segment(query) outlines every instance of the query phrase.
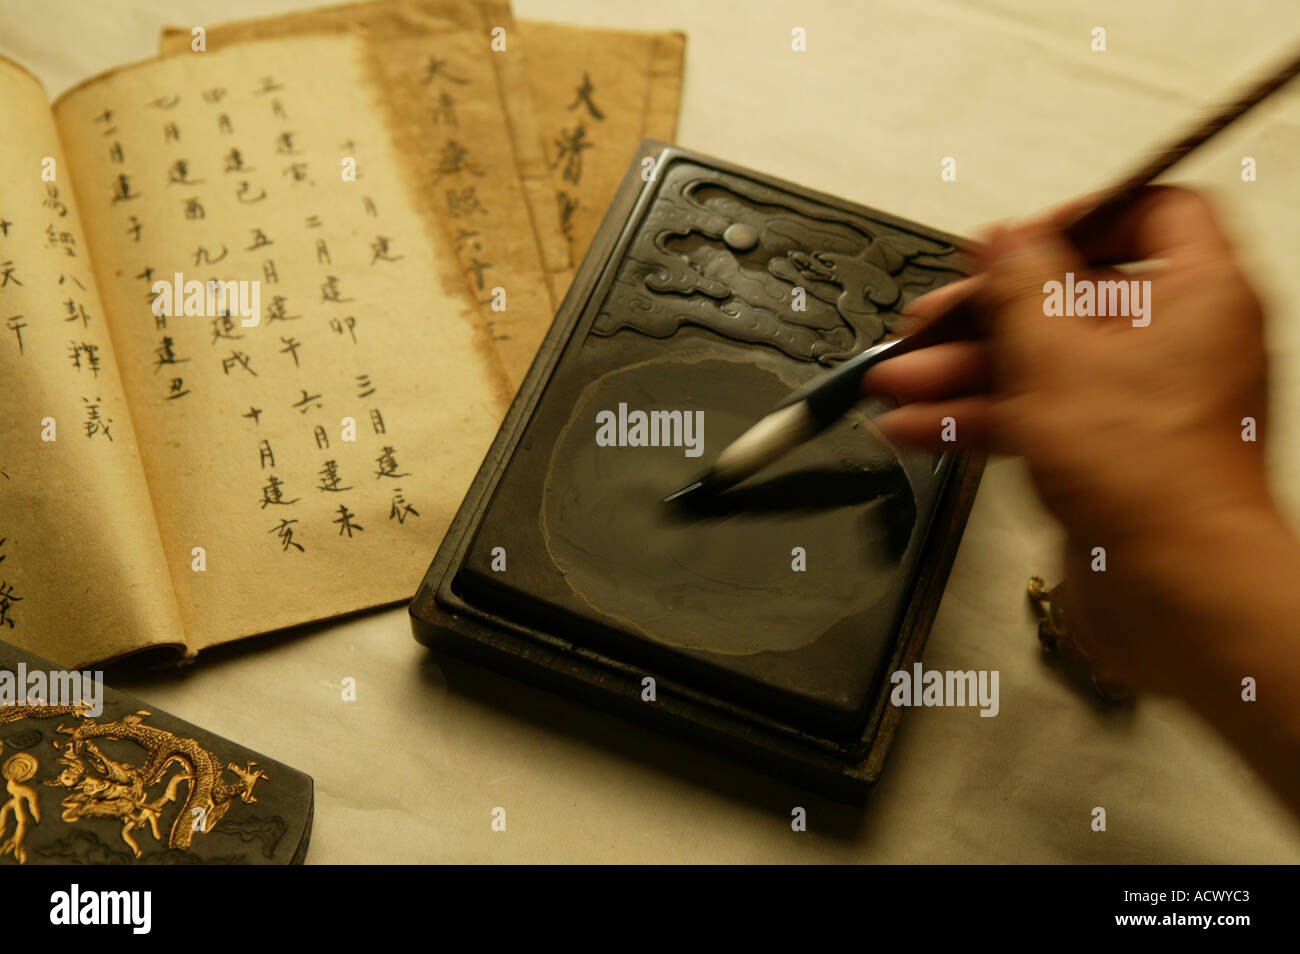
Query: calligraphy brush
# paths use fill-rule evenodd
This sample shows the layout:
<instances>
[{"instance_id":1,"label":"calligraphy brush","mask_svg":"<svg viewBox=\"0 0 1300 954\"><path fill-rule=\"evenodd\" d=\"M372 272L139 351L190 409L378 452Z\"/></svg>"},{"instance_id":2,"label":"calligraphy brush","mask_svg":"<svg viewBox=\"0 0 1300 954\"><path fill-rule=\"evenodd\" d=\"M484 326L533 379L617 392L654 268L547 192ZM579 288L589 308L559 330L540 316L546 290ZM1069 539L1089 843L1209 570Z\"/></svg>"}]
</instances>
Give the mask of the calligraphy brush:
<instances>
[{"instance_id":1,"label":"calligraphy brush","mask_svg":"<svg viewBox=\"0 0 1300 954\"><path fill-rule=\"evenodd\" d=\"M664 498L664 502L715 494L743 480L829 427L860 400L862 375L881 361L943 341L965 315L965 310L957 306L914 333L877 344L800 387L723 450L705 473L688 485ZM1135 201L1152 181L1300 74L1300 50L1291 59L1233 100L1224 104L1182 138L1153 154L1150 159L1105 192L1099 202L1063 230L1066 238L1080 250L1099 239Z\"/></svg>"}]
</instances>

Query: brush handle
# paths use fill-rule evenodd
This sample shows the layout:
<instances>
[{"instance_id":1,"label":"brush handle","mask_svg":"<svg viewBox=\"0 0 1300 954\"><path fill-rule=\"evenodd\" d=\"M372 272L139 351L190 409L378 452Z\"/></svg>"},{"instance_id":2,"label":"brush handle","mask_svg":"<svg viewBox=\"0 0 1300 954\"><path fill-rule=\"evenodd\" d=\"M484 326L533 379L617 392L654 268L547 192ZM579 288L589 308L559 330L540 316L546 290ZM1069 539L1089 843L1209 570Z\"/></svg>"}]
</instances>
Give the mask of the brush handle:
<instances>
[{"instance_id":1,"label":"brush handle","mask_svg":"<svg viewBox=\"0 0 1300 954\"><path fill-rule=\"evenodd\" d=\"M877 344L805 383L774 408L765 421L778 411L802 403L811 418L802 422L799 440L804 440L831 425L860 400L862 376L880 361L944 341L978 334L980 321L972 300L980 284L977 277L964 296L952 303L948 310L911 334ZM1230 101L1179 140L1168 145L1105 194L1099 202L1064 229L1066 237L1081 250L1107 232L1142 192L1146 185L1300 74L1300 51L1294 51L1288 60L1237 98ZM789 439L789 426L775 427ZM789 415L784 415L780 425L788 425ZM785 452L786 448L775 450L775 457ZM724 454L738 444L739 440L724 450ZM751 428L741 440L753 433L757 428ZM976 250L970 246L963 246L968 253Z\"/></svg>"},{"instance_id":2,"label":"brush handle","mask_svg":"<svg viewBox=\"0 0 1300 954\"><path fill-rule=\"evenodd\" d=\"M1128 209L1143 188L1199 147L1217 135L1300 74L1300 48L1277 67L1231 101L1223 104L1180 138L1151 155L1148 160L1107 191L1095 205L1063 230L1066 236L1077 248L1083 248L1105 234Z\"/></svg>"},{"instance_id":3,"label":"brush handle","mask_svg":"<svg viewBox=\"0 0 1300 954\"><path fill-rule=\"evenodd\" d=\"M884 360L942 342L978 334L978 313L965 300L911 333L876 344L852 357L836 367L812 379L794 391L772 410L778 410L800 402L805 403L820 430L827 427L862 399L861 379L870 368Z\"/></svg>"},{"instance_id":4,"label":"brush handle","mask_svg":"<svg viewBox=\"0 0 1300 954\"><path fill-rule=\"evenodd\" d=\"M902 336L869 348L831 370L814 378L793 392L773 410L778 410L800 402L804 402L820 429L828 426L845 413L862 398L861 381L866 371L879 362L914 349L920 344L911 336Z\"/></svg>"}]
</instances>

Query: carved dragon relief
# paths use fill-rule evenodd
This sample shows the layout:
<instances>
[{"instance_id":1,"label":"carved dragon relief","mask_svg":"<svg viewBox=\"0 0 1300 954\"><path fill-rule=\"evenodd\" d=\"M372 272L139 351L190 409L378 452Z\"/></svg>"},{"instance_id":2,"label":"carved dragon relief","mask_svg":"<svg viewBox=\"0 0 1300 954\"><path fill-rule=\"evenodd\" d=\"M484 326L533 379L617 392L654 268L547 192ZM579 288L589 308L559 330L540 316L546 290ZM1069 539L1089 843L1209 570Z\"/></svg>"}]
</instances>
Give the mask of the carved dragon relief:
<instances>
[{"instance_id":1,"label":"carved dragon relief","mask_svg":"<svg viewBox=\"0 0 1300 954\"><path fill-rule=\"evenodd\" d=\"M191 846L195 834L212 832L236 800L255 803L254 786L269 777L250 761L243 769L233 762L223 765L222 759L196 741L144 723L150 712L143 710L103 724L85 716L85 707L34 705L7 706L0 710L0 724L27 718L48 718L74 713L81 721L70 729L59 723L54 744L61 769L55 778L44 780L44 785L63 789L62 820L71 824L86 819L111 819L121 823L121 838L137 860L143 855L134 833L144 829L161 843L160 822L169 805L178 804L165 844L172 852L183 852ZM24 840L32 826L40 823L38 790L28 783L39 773L39 759L29 752L18 752L0 764L9 799L0 808L0 858L10 854L21 864L27 859ZM131 743L146 752L142 762L118 761L104 752L99 743L105 740ZM15 829L8 832L11 818Z\"/></svg>"},{"instance_id":2,"label":"carved dragon relief","mask_svg":"<svg viewBox=\"0 0 1300 954\"><path fill-rule=\"evenodd\" d=\"M627 329L656 338L668 338L688 324L737 341L771 346L796 359L830 363L856 353L894 330L903 307L914 298L961 275L953 245L901 228L835 210L742 177L684 162L670 166L642 227L630 245L590 333L605 338Z\"/></svg>"}]
</instances>

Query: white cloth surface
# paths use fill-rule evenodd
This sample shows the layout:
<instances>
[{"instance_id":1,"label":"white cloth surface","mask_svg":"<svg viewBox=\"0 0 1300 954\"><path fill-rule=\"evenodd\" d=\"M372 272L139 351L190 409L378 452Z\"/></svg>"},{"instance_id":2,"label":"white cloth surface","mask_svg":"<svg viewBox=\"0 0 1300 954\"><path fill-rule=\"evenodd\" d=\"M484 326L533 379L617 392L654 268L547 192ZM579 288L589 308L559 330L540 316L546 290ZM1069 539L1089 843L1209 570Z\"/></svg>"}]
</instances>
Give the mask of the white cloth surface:
<instances>
[{"instance_id":1,"label":"white cloth surface","mask_svg":"<svg viewBox=\"0 0 1300 954\"><path fill-rule=\"evenodd\" d=\"M835 805L711 754L496 675L432 657L412 639L404 609L393 609L213 651L182 672L129 673L116 684L167 710L311 773L318 787L311 862L678 861L745 862L1299 862L1300 828L1217 735L1172 703L1143 698L1131 715L1107 711L1060 680L1041 658L1023 590L1030 573L1056 578L1056 534L1017 461L997 461L988 468L924 658L929 668L1000 670L1001 712L989 720L970 708L908 710L878 789L863 810ZM1300 5L1291 0L1097 0L1087 5L1031 0L745 0L515 0L516 16L598 26L685 31L689 36L679 143L963 235L993 220L1025 214L1106 183L1147 148L1300 39ZM1271 457L1274 479L1292 515L1300 513L1300 423L1292 410L1300 405L1300 182L1300 92L1293 88L1189 163L1175 178L1214 189L1270 305L1275 387ZM271 14L308 5L272 0L114 0L4 0L0 5L0 51L37 73L52 96L89 75L154 54L159 29ZM1258 159L1258 182L1242 183L1239 162L1246 154ZM789 827L794 805L808 809L807 833ZM940 181L942 158L957 158L958 181ZM1107 808L1107 831L1090 830L1093 807ZM1092 30L1106 28L1108 52L1091 52ZM343 678L356 678L357 702L340 701ZM792 28L806 29L807 53L791 51ZM506 832L489 828L495 807L507 809ZM1232 324L1225 315L1224 358L1231 361Z\"/></svg>"}]
</instances>

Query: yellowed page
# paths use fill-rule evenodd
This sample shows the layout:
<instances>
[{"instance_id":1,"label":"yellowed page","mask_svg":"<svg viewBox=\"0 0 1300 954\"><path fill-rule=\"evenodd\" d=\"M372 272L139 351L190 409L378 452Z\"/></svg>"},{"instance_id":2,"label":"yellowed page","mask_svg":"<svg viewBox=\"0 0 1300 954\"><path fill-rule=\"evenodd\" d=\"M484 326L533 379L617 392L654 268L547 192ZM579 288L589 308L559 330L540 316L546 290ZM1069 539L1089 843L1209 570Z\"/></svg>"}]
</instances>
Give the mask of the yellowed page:
<instances>
[{"instance_id":1,"label":"yellowed page","mask_svg":"<svg viewBox=\"0 0 1300 954\"><path fill-rule=\"evenodd\" d=\"M528 370L567 285L572 264L560 226L558 209L509 4L503 0L392 0L380 3L361 3L208 27L205 40L209 52L249 39L339 31L365 37L395 113L395 124L413 156L423 163L417 196L438 216L455 251L511 384L517 385ZM159 48L166 54L185 55L193 51L192 31L176 28L164 31Z\"/></svg>"},{"instance_id":2,"label":"yellowed page","mask_svg":"<svg viewBox=\"0 0 1300 954\"><path fill-rule=\"evenodd\" d=\"M572 261L581 262L641 140L648 137L670 142L675 138L686 36L680 33L648 33L575 27L559 24L522 20L518 22L534 100L557 193L562 228L570 242Z\"/></svg>"},{"instance_id":3,"label":"yellowed page","mask_svg":"<svg viewBox=\"0 0 1300 954\"><path fill-rule=\"evenodd\" d=\"M410 597L495 432L507 393L438 223L420 217L410 196L410 177L419 173L390 140L385 85L376 81L362 40L340 35L261 41L129 67L74 89L55 105L55 116L68 153L122 372L184 625L194 648ZM152 283L178 274L186 281L249 282L239 309L201 301L203 316L156 317ZM256 286L261 314L244 318ZM190 557L202 547L203 570Z\"/></svg>"},{"instance_id":4,"label":"yellowed page","mask_svg":"<svg viewBox=\"0 0 1300 954\"><path fill-rule=\"evenodd\" d=\"M0 61L0 244L0 500L0 638L68 666L81 666L143 648L184 640L114 351L65 161L44 89L15 63Z\"/></svg>"}]
</instances>

